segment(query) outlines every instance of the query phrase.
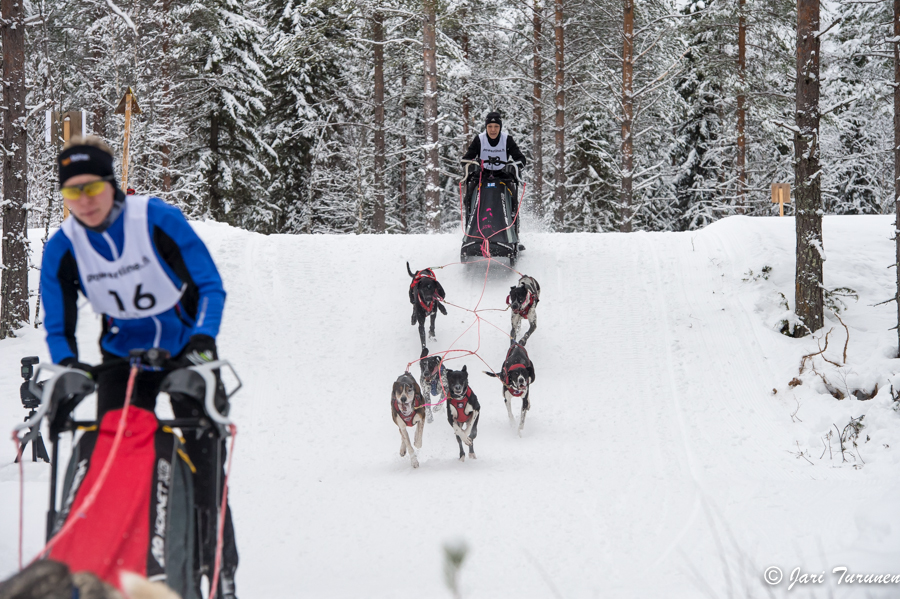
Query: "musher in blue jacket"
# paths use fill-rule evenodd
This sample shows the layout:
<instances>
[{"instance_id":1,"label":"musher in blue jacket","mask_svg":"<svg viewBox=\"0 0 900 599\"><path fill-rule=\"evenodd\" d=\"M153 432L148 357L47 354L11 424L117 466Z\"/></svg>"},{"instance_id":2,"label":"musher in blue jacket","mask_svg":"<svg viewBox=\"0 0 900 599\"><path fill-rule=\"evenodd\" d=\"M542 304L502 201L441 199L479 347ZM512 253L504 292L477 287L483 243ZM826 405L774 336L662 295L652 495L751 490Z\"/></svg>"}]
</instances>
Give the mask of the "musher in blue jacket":
<instances>
[{"instance_id":1,"label":"musher in blue jacket","mask_svg":"<svg viewBox=\"0 0 900 599\"><path fill-rule=\"evenodd\" d=\"M41 295L45 310L44 324L52 362L92 372L90 366L79 362L76 337L78 291L87 297L95 312L102 314L101 352L105 363L128 357L130 349L163 348L185 367L217 359L216 343L226 295L217 269L206 247L178 209L154 197L126 195L119 189L113 170L113 152L97 137L77 137L69 141L58 158L60 188L70 216L44 247L41 275ZM215 549L215 507L223 490L215 488L216 444L225 442L209 434L199 439L189 434L185 447L197 470L195 477L195 499L201 515L200 529L207 556ZM108 411L123 407L129 372L128 362L97 373L98 421ZM238 559L229 507L226 515L219 599L234 598L234 576ZM131 404L153 412L160 386L168 372L141 371L137 376ZM176 417L197 417L201 409L190 400L173 398L172 407Z\"/></svg>"}]
</instances>

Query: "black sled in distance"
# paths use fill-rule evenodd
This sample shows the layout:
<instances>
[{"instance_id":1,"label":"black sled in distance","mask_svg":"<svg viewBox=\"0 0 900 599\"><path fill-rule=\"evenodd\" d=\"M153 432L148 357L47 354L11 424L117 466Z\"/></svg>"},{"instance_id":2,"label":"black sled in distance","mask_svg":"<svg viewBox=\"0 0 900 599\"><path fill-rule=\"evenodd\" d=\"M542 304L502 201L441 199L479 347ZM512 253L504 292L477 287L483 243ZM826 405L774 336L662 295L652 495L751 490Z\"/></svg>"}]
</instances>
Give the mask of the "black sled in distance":
<instances>
[{"instance_id":1,"label":"black sled in distance","mask_svg":"<svg viewBox=\"0 0 900 599\"><path fill-rule=\"evenodd\" d=\"M464 213L464 234L461 250L461 261L466 262L469 257L485 257L484 246L486 242L490 257L505 257L509 259L510 266L514 268L520 248L519 225L521 216L518 197L520 182L517 162L507 162L503 169L496 171L485 169L476 161L463 161L466 166L464 181L466 191L462 209Z\"/></svg>"}]
</instances>

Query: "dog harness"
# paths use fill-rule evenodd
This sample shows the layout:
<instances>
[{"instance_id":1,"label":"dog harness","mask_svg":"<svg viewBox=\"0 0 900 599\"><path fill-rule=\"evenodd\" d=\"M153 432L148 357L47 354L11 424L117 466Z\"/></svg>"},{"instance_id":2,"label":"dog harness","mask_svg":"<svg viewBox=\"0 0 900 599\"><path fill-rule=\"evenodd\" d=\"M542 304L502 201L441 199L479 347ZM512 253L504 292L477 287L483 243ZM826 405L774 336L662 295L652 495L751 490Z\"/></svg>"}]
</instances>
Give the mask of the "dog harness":
<instances>
[{"instance_id":1,"label":"dog harness","mask_svg":"<svg viewBox=\"0 0 900 599\"><path fill-rule=\"evenodd\" d=\"M460 399L454 398L452 396L448 398L448 403L457 411L456 418L457 422L464 423L468 421L469 415L465 411L471 396L471 388L468 386L464 397Z\"/></svg>"},{"instance_id":2,"label":"dog harness","mask_svg":"<svg viewBox=\"0 0 900 599\"><path fill-rule=\"evenodd\" d=\"M399 402L395 401L395 408L397 413L405 423L407 427L412 427L414 424L414 419L416 415L416 409L422 405L414 399L414 405L408 416L404 415L401 410Z\"/></svg>"},{"instance_id":3,"label":"dog harness","mask_svg":"<svg viewBox=\"0 0 900 599\"><path fill-rule=\"evenodd\" d=\"M512 308L512 311L516 314L522 317L527 318L528 312L536 302L531 290L527 290L526 302L522 306L519 310ZM511 307L509 294L506 299L506 304Z\"/></svg>"},{"instance_id":4,"label":"dog harness","mask_svg":"<svg viewBox=\"0 0 900 599\"><path fill-rule=\"evenodd\" d=\"M435 302L444 299L436 293L429 304L424 303L420 294L416 288L421 279L430 279L437 283L436 277L431 269L424 269L416 273L410 286L411 289L413 289L420 306L429 314L433 311Z\"/></svg>"},{"instance_id":5,"label":"dog harness","mask_svg":"<svg viewBox=\"0 0 900 599\"><path fill-rule=\"evenodd\" d=\"M512 364L509 368L505 370L504 375L505 373L504 386L506 387L510 394L516 397L520 397L524 393L526 389L523 389L518 391L513 387L509 383L510 374L514 370L523 369L527 369L525 365L521 364Z\"/></svg>"}]
</instances>

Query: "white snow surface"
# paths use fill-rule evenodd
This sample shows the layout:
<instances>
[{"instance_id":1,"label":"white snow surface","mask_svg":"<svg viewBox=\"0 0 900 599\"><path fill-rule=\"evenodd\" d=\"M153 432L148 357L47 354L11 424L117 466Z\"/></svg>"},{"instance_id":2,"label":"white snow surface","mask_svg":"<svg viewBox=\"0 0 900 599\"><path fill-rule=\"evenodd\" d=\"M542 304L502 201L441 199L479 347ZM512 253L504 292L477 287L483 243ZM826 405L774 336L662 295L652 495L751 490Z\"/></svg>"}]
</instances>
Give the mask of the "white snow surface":
<instances>
[{"instance_id":1,"label":"white snow surface","mask_svg":"<svg viewBox=\"0 0 900 599\"><path fill-rule=\"evenodd\" d=\"M220 355L232 361L246 384L232 405L238 428L230 493L241 559L237 580L240 598L449 597L443 573L443 544L462 539L469 549L460 575L462 598L520 597L900 597L900 585L841 584L831 569L844 565L851 573L900 574L900 418L889 391L900 386L895 304L873 305L895 294L893 226L891 217L828 217L824 220L825 288L848 287L859 293L840 314L850 333L844 365L845 328L829 310L824 330L798 340L779 334L780 320L792 318L779 293L793 306L794 219L733 217L692 233L526 234L518 271L536 277L542 289L537 330L527 345L537 375L522 438L509 425L499 383L481 371L499 370L508 345L509 313L501 309L518 276L501 266L473 265L450 265L435 271L451 304L474 308L483 293L480 334L473 313L449 306L428 349L475 348L487 366L474 355L446 362L449 368L468 367L470 384L482 404L474 461L458 462L458 450L444 411L426 426L418 470L399 454L400 440L389 409L391 384L419 354L418 330L410 325L406 260L416 269L456 262L460 236L264 236L214 223L195 223L221 270L229 298L219 340ZM18 401L18 359L29 354L48 359L41 332L29 327L0 345L0 421L7 430L26 415ZM0 579L16 571L19 477L9 441L0 471ZM28 560L41 548L50 466L25 463L25 553ZM96 362L99 321L84 304L79 325L81 358ZM836 433L864 414L856 448L848 439L843 458ZM786 588L796 567L825 581ZM816 352L830 329L828 349L799 372L802 355ZM783 569L784 581L771 587L762 578L771 565ZM877 386L877 396L863 402L850 394ZM90 397L78 414L89 418L94 408ZM824 381L851 399L835 400ZM32 244L38 261L40 232L32 231Z\"/></svg>"}]
</instances>

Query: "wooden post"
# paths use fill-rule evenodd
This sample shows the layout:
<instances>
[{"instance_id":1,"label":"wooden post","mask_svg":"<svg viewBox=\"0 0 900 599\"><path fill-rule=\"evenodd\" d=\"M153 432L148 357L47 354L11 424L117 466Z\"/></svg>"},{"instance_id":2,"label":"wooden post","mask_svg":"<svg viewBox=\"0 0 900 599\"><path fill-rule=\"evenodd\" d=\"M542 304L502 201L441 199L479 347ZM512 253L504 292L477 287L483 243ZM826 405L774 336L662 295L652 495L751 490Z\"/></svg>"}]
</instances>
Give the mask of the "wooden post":
<instances>
[{"instance_id":1,"label":"wooden post","mask_svg":"<svg viewBox=\"0 0 900 599\"><path fill-rule=\"evenodd\" d=\"M128 157L130 136L131 120L131 105L132 95L126 92L125 113L124 138L123 149L122 174L121 176L122 182L122 187L127 190L128 168Z\"/></svg>"},{"instance_id":2,"label":"wooden post","mask_svg":"<svg viewBox=\"0 0 900 599\"><path fill-rule=\"evenodd\" d=\"M132 88L128 87L125 94L116 109L115 114L125 114L124 133L121 184L121 189L127 190L130 132L132 114L141 114L142 111L138 105Z\"/></svg>"},{"instance_id":3,"label":"wooden post","mask_svg":"<svg viewBox=\"0 0 900 599\"><path fill-rule=\"evenodd\" d=\"M784 217L784 203L791 203L790 194L790 184L786 183L771 183L772 198L772 202L779 204L780 217Z\"/></svg>"},{"instance_id":4,"label":"wooden post","mask_svg":"<svg viewBox=\"0 0 900 599\"><path fill-rule=\"evenodd\" d=\"M68 115L64 115L63 126L63 140L65 145L70 140L71 136L71 119ZM63 209L64 214L63 218L66 219L69 215L69 210L64 201L63 203Z\"/></svg>"}]
</instances>

